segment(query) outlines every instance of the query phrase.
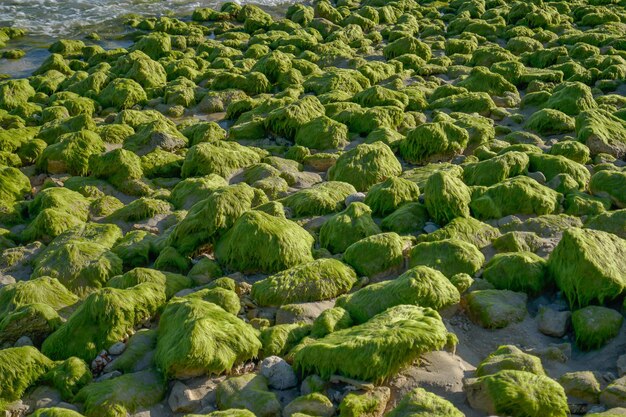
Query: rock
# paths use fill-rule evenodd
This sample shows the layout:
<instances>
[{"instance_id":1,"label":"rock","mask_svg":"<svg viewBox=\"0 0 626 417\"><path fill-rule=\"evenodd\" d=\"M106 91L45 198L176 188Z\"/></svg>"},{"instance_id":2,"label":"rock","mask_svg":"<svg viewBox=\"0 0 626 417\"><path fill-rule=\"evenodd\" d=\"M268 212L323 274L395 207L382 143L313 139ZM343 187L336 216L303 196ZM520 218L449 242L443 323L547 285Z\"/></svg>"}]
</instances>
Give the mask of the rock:
<instances>
[{"instance_id":1,"label":"rock","mask_svg":"<svg viewBox=\"0 0 626 417\"><path fill-rule=\"evenodd\" d=\"M333 307L335 303L332 299L328 301L323 301L307 303L289 304L281 306L276 313L275 324L288 324L301 322L308 323L313 323L316 318L324 311Z\"/></svg>"},{"instance_id":2,"label":"rock","mask_svg":"<svg viewBox=\"0 0 626 417\"><path fill-rule=\"evenodd\" d=\"M440 227L434 223L430 222L427 222L423 229L424 232L427 233L432 233L440 229Z\"/></svg>"},{"instance_id":3,"label":"rock","mask_svg":"<svg viewBox=\"0 0 626 417\"><path fill-rule=\"evenodd\" d=\"M626 375L626 355L621 355L618 357L617 364L618 376L621 377L625 375Z\"/></svg>"},{"instance_id":4,"label":"rock","mask_svg":"<svg viewBox=\"0 0 626 417\"><path fill-rule=\"evenodd\" d=\"M300 389L302 395L306 395L315 392L319 392L323 391L326 385L326 381L324 381L319 375L313 374L306 377L302 382Z\"/></svg>"},{"instance_id":5,"label":"rock","mask_svg":"<svg viewBox=\"0 0 626 417\"><path fill-rule=\"evenodd\" d=\"M570 372L563 375L558 379L558 381L564 389L568 397L588 403L594 404L598 402L599 397L601 390L601 386L593 372L587 371L580 371L578 372Z\"/></svg>"},{"instance_id":6,"label":"rock","mask_svg":"<svg viewBox=\"0 0 626 417\"><path fill-rule=\"evenodd\" d=\"M218 407L222 410L226 410L232 408L244 408L253 412L256 416L275 417L280 417L281 405L276 395L268 390L267 380L264 376L253 374L244 374L244 375L233 377L221 382L217 387L217 395L216 399Z\"/></svg>"},{"instance_id":7,"label":"rock","mask_svg":"<svg viewBox=\"0 0 626 417\"><path fill-rule=\"evenodd\" d=\"M526 175L541 184L545 184L547 180L544 174L540 171L535 171L537 172L530 172Z\"/></svg>"},{"instance_id":8,"label":"rock","mask_svg":"<svg viewBox=\"0 0 626 417\"><path fill-rule=\"evenodd\" d=\"M559 338L564 336L568 329L571 317L571 311L557 311L545 306L540 306L537 320L539 331L546 335Z\"/></svg>"},{"instance_id":9,"label":"rock","mask_svg":"<svg viewBox=\"0 0 626 417\"><path fill-rule=\"evenodd\" d=\"M542 375L536 375L529 372L510 370L504 370L492 375L464 380L464 388L469 404L475 409L490 414L505 415L513 417L523 417L527 416L538 417L566 417L569 413L566 395L562 387L549 377Z\"/></svg>"},{"instance_id":10,"label":"rock","mask_svg":"<svg viewBox=\"0 0 626 417\"><path fill-rule=\"evenodd\" d=\"M271 356L266 358L261 362L260 369L260 373L268 379L268 383L271 388L279 390L285 390L297 386L298 380L293 368L283 359L277 356Z\"/></svg>"},{"instance_id":11,"label":"rock","mask_svg":"<svg viewBox=\"0 0 626 417\"><path fill-rule=\"evenodd\" d=\"M576 338L576 343L582 350L588 350L597 349L601 347L618 334L623 322L623 316L615 310L609 308L598 306L590 306L577 310L572 315L572 324Z\"/></svg>"},{"instance_id":12,"label":"rock","mask_svg":"<svg viewBox=\"0 0 626 417\"><path fill-rule=\"evenodd\" d=\"M383 413L390 398L391 392L388 387L377 387L372 390L351 392L345 396L339 406L340 416L343 417L382 417Z\"/></svg>"},{"instance_id":13,"label":"rock","mask_svg":"<svg viewBox=\"0 0 626 417\"><path fill-rule=\"evenodd\" d=\"M99 377L94 381L96 382L100 382L105 381L116 378L122 375L123 374L119 371L111 371L113 372L105 373L104 373Z\"/></svg>"},{"instance_id":14,"label":"rock","mask_svg":"<svg viewBox=\"0 0 626 417\"><path fill-rule=\"evenodd\" d=\"M114 344L108 349L108 353L111 355L121 355L124 351L127 345L123 342L118 342Z\"/></svg>"},{"instance_id":15,"label":"rock","mask_svg":"<svg viewBox=\"0 0 626 417\"><path fill-rule=\"evenodd\" d=\"M608 407L626 407L626 377L622 377L609 384L600 394L600 402Z\"/></svg>"},{"instance_id":16,"label":"rock","mask_svg":"<svg viewBox=\"0 0 626 417\"><path fill-rule=\"evenodd\" d=\"M333 416L335 412L335 408L332 402L324 395L320 393L313 393L296 398L285 407L282 414L283 417L290 417L298 413L306 414L314 416L325 417L329 417Z\"/></svg>"},{"instance_id":17,"label":"rock","mask_svg":"<svg viewBox=\"0 0 626 417\"><path fill-rule=\"evenodd\" d=\"M348 195L345 199L345 205L347 206L351 204L353 202L362 202L366 199L366 194L362 192L359 192Z\"/></svg>"},{"instance_id":18,"label":"rock","mask_svg":"<svg viewBox=\"0 0 626 417\"><path fill-rule=\"evenodd\" d=\"M539 375L545 375L541 361L538 357L525 353L515 346L511 345L500 346L500 347L479 364L476 370L476 376L480 377L487 375L491 375L503 370L514 370L530 372Z\"/></svg>"},{"instance_id":19,"label":"rock","mask_svg":"<svg viewBox=\"0 0 626 417\"><path fill-rule=\"evenodd\" d=\"M495 290L486 289L471 292L465 296L465 304L471 319L486 328L502 328L507 326L512 323L522 321L526 315L527 311L526 306L527 298L527 294L505 290Z\"/></svg>"},{"instance_id":20,"label":"rock","mask_svg":"<svg viewBox=\"0 0 626 417\"><path fill-rule=\"evenodd\" d=\"M197 411L200 407L200 398L196 398L191 390L183 383L179 381L176 381L168 398L168 404L173 412L178 413L191 413Z\"/></svg>"},{"instance_id":21,"label":"rock","mask_svg":"<svg viewBox=\"0 0 626 417\"><path fill-rule=\"evenodd\" d=\"M54 407L58 405L61 400L61 393L57 389L44 385L36 388L23 399L24 404L28 406L32 410L43 408Z\"/></svg>"},{"instance_id":22,"label":"rock","mask_svg":"<svg viewBox=\"0 0 626 417\"><path fill-rule=\"evenodd\" d=\"M22 336L15 342L14 347L29 346L34 346L33 341L27 336Z\"/></svg>"}]
</instances>

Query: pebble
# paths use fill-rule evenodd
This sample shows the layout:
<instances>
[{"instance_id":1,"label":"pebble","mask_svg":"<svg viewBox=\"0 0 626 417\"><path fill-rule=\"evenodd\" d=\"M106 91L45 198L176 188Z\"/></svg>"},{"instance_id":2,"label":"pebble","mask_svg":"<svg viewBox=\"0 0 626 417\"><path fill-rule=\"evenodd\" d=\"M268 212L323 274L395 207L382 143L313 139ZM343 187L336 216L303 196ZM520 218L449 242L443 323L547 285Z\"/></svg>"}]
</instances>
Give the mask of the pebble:
<instances>
[{"instance_id":1,"label":"pebble","mask_svg":"<svg viewBox=\"0 0 626 417\"><path fill-rule=\"evenodd\" d=\"M426 222L426 224L423 229L424 231L425 232L429 234L434 232L440 229L440 227L434 223L430 222Z\"/></svg>"},{"instance_id":2,"label":"pebble","mask_svg":"<svg viewBox=\"0 0 626 417\"><path fill-rule=\"evenodd\" d=\"M347 206L353 202L362 202L365 200L366 194L362 192L358 192L348 195L345 199L345 205Z\"/></svg>"},{"instance_id":3,"label":"pebble","mask_svg":"<svg viewBox=\"0 0 626 417\"><path fill-rule=\"evenodd\" d=\"M30 346L34 346L34 344L32 340L27 336L22 336L15 342L14 347Z\"/></svg>"}]
</instances>

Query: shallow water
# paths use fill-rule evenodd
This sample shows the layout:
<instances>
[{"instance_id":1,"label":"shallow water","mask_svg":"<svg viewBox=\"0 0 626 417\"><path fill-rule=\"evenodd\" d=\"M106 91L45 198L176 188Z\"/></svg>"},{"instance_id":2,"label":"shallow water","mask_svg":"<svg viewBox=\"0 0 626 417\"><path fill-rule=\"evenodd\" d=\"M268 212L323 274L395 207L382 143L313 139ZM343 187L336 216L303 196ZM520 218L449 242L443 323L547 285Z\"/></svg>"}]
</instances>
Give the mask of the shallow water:
<instances>
[{"instance_id":1,"label":"shallow water","mask_svg":"<svg viewBox=\"0 0 626 417\"><path fill-rule=\"evenodd\" d=\"M226 0L46 0L0 0L0 26L22 27L28 31L28 35L10 42L5 49L23 49L27 55L19 60L0 59L0 74L7 74L13 77L25 77L31 74L49 54L46 48L58 38L75 38L80 39L92 32L98 33L103 40L96 42L85 42L99 44L106 49L129 46L130 42L123 40L122 35L128 30L123 26L124 17L131 15L154 16L170 15L175 17L188 16L196 7L209 7L218 8ZM283 10L286 5L298 0L244 0L237 3L253 3L275 13Z\"/></svg>"}]
</instances>

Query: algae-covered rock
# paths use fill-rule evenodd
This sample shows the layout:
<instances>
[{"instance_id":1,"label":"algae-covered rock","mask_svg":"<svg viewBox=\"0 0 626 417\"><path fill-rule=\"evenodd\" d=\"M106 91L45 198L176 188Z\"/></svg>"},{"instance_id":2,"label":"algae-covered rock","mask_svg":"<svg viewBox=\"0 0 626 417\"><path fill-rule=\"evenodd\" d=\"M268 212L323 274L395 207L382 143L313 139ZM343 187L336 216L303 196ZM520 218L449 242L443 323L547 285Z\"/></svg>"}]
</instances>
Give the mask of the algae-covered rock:
<instances>
[{"instance_id":1,"label":"algae-covered rock","mask_svg":"<svg viewBox=\"0 0 626 417\"><path fill-rule=\"evenodd\" d=\"M377 417L383 414L390 397L391 393L390 389L386 387L377 387L372 390L352 392L344 397L339 406L339 415L342 417L355 417L359 416L366 417Z\"/></svg>"},{"instance_id":2,"label":"algae-covered rock","mask_svg":"<svg viewBox=\"0 0 626 417\"><path fill-rule=\"evenodd\" d=\"M329 181L313 185L312 187L298 191L278 201L292 210L295 217L299 217L317 215L323 215L340 211L345 207L345 200L348 196L357 192L355 188L350 184L338 181Z\"/></svg>"},{"instance_id":3,"label":"algae-covered rock","mask_svg":"<svg viewBox=\"0 0 626 417\"><path fill-rule=\"evenodd\" d=\"M334 415L335 411L335 407L328 397L320 393L313 393L301 396L295 399L285 406L283 412L283 416L288 417L296 417L300 415L312 415L322 417L330 417Z\"/></svg>"},{"instance_id":4,"label":"algae-covered rock","mask_svg":"<svg viewBox=\"0 0 626 417\"><path fill-rule=\"evenodd\" d=\"M479 248L483 248L489 245L492 241L500 236L498 229L471 217L467 218L461 217L457 217L443 227L431 233L419 236L418 241L434 242L445 239L458 239L475 245Z\"/></svg>"},{"instance_id":5,"label":"algae-covered rock","mask_svg":"<svg viewBox=\"0 0 626 417\"><path fill-rule=\"evenodd\" d=\"M577 140L587 145L593 155L601 153L606 153L614 156L620 158L626 155L626 122L603 109L592 109L583 112L576 117L576 130Z\"/></svg>"},{"instance_id":6,"label":"algae-covered rock","mask_svg":"<svg viewBox=\"0 0 626 417\"><path fill-rule=\"evenodd\" d=\"M211 193L208 197L192 206L186 217L175 226L168 238L168 244L176 248L178 252L184 255L192 253L204 244L215 244L218 240L235 222L243 213L258 205L265 203L267 199L263 193L243 183L220 188Z\"/></svg>"},{"instance_id":7,"label":"algae-covered rock","mask_svg":"<svg viewBox=\"0 0 626 417\"><path fill-rule=\"evenodd\" d=\"M66 360L58 363L48 372L42 377L42 381L53 386L60 391L63 398L67 400L71 400L77 394L80 389L88 384L92 381L93 377L91 370L85 361L75 357L71 357Z\"/></svg>"},{"instance_id":8,"label":"algae-covered rock","mask_svg":"<svg viewBox=\"0 0 626 417\"><path fill-rule=\"evenodd\" d=\"M128 78L117 78L109 83L101 92L99 96L99 102L104 107L113 107L120 110L129 109L137 105L143 104L147 99L146 93L140 84L133 80Z\"/></svg>"},{"instance_id":9,"label":"algae-covered rock","mask_svg":"<svg viewBox=\"0 0 626 417\"><path fill-rule=\"evenodd\" d=\"M235 316L227 312L217 305L198 298L188 298L186 299L174 299L163 310L159 324L155 362L165 375L177 378L191 377L209 373L219 374L229 370L235 365L255 357L262 345L252 328Z\"/></svg>"},{"instance_id":10,"label":"algae-covered rock","mask_svg":"<svg viewBox=\"0 0 626 417\"><path fill-rule=\"evenodd\" d=\"M547 264L546 260L530 252L516 252L497 254L485 265L482 277L494 285L496 289L516 291L529 293L531 295L539 293L548 284L547 269Z\"/></svg>"},{"instance_id":11,"label":"algae-covered rock","mask_svg":"<svg viewBox=\"0 0 626 417\"><path fill-rule=\"evenodd\" d=\"M17 308L9 313L3 316L0 322L0 343L14 345L21 337L28 337L35 345L40 345L46 337L57 329L62 324L62 320L56 311L51 307L45 304L29 304Z\"/></svg>"},{"instance_id":12,"label":"algae-covered rock","mask_svg":"<svg viewBox=\"0 0 626 417\"><path fill-rule=\"evenodd\" d=\"M473 276L482 266L485 260L484 256L475 245L456 239L445 239L439 241L419 243L411 249L409 256L409 265L412 267L420 265L426 266L440 271L447 277L451 277L459 273L466 273Z\"/></svg>"},{"instance_id":13,"label":"algae-covered rock","mask_svg":"<svg viewBox=\"0 0 626 417\"><path fill-rule=\"evenodd\" d=\"M475 189L472 195L470 206L472 213L479 219L496 219L512 214L554 214L558 212L562 195L528 177L518 176L504 181L487 188Z\"/></svg>"},{"instance_id":14,"label":"algae-covered rock","mask_svg":"<svg viewBox=\"0 0 626 417\"><path fill-rule=\"evenodd\" d=\"M610 198L614 205L620 208L626 208L626 172L612 171L604 170L596 173L592 176L589 185L590 192L596 196Z\"/></svg>"},{"instance_id":15,"label":"algae-covered rock","mask_svg":"<svg viewBox=\"0 0 626 417\"><path fill-rule=\"evenodd\" d=\"M527 313L526 305L527 299L527 294L506 290L485 289L471 292L465 296L465 303L469 314L472 319L485 328L502 328L507 326L512 323L518 322L523 320Z\"/></svg>"},{"instance_id":16,"label":"algae-covered rock","mask_svg":"<svg viewBox=\"0 0 626 417\"><path fill-rule=\"evenodd\" d=\"M340 307L333 307L322 312L315 320L311 328L311 336L315 338L320 338L333 332L351 327L353 322L348 311Z\"/></svg>"},{"instance_id":17,"label":"algae-covered rock","mask_svg":"<svg viewBox=\"0 0 626 417\"><path fill-rule=\"evenodd\" d=\"M261 156L252 149L242 146L235 142L218 142L214 143L201 143L192 147L187 153L185 160L182 166L182 175L184 178L189 177L216 174L226 178L232 175L236 170L244 168L255 163L260 162Z\"/></svg>"},{"instance_id":18,"label":"algae-covered rock","mask_svg":"<svg viewBox=\"0 0 626 417\"><path fill-rule=\"evenodd\" d=\"M262 343L262 357L275 356L284 356L289 352L303 339L311 333L311 325L302 323L293 323L291 324L278 324L262 330L259 337Z\"/></svg>"},{"instance_id":19,"label":"algae-covered rock","mask_svg":"<svg viewBox=\"0 0 626 417\"><path fill-rule=\"evenodd\" d=\"M107 287L122 289L131 288L142 283L153 283L164 289L166 297L170 298L183 289L188 288L192 286L192 279L182 275L170 272L165 272L154 269L144 268L135 268L125 273L112 278L106 283Z\"/></svg>"},{"instance_id":20,"label":"algae-covered rock","mask_svg":"<svg viewBox=\"0 0 626 417\"><path fill-rule=\"evenodd\" d=\"M394 409L387 414L388 417L425 417L429 416L462 417L464 414L448 401L434 394L429 392L422 388L414 388L402 397Z\"/></svg>"},{"instance_id":21,"label":"algae-covered rock","mask_svg":"<svg viewBox=\"0 0 626 417\"><path fill-rule=\"evenodd\" d=\"M400 144L400 153L406 161L414 163L422 163L427 161L445 159L449 158L464 151L470 138L467 131L447 121L423 124L408 133L406 138Z\"/></svg>"},{"instance_id":22,"label":"algae-covered rock","mask_svg":"<svg viewBox=\"0 0 626 417\"><path fill-rule=\"evenodd\" d=\"M440 171L433 174L429 177L424 190L424 199L429 213L436 222L443 225L450 222L458 217L470 217L469 208L470 202L472 198L469 188L458 178L450 174Z\"/></svg>"},{"instance_id":23,"label":"algae-covered rock","mask_svg":"<svg viewBox=\"0 0 626 417\"><path fill-rule=\"evenodd\" d=\"M295 136L295 144L303 146L311 149L324 150L331 150L345 147L348 143L348 129L344 124L337 122L325 116L322 116L311 120L300 127Z\"/></svg>"},{"instance_id":24,"label":"algae-covered rock","mask_svg":"<svg viewBox=\"0 0 626 417\"><path fill-rule=\"evenodd\" d=\"M19 308L33 304L41 304L46 305L58 311L76 303L78 298L61 284L57 279L49 277L44 276L7 285L0 288L0 318Z\"/></svg>"},{"instance_id":25,"label":"algae-covered rock","mask_svg":"<svg viewBox=\"0 0 626 417\"><path fill-rule=\"evenodd\" d=\"M469 403L472 407L490 414L502 414L514 417L537 417L541 416L550 417L566 417L569 413L566 395L563 389L557 382L546 376L518 370L504 370L494 374L467 381L464 388L468 396Z\"/></svg>"},{"instance_id":26,"label":"algae-covered rock","mask_svg":"<svg viewBox=\"0 0 626 417\"><path fill-rule=\"evenodd\" d=\"M573 118L560 111L552 109L543 109L534 113L528 119L525 125L527 129L534 131L542 135L549 135L560 134L575 131L575 122Z\"/></svg>"},{"instance_id":27,"label":"algae-covered rock","mask_svg":"<svg viewBox=\"0 0 626 417\"><path fill-rule=\"evenodd\" d=\"M441 272L424 266L418 266L410 269L395 279L369 285L351 294L342 297L337 300L337 305L348 311L355 322L362 323L391 307L402 305L415 305L432 308L438 310L459 302L459 292Z\"/></svg>"},{"instance_id":28,"label":"algae-covered rock","mask_svg":"<svg viewBox=\"0 0 626 417\"><path fill-rule=\"evenodd\" d=\"M406 203L417 201L420 194L420 189L414 182L396 177L391 177L371 187L364 201L372 210L375 215L381 216L385 216L392 213L402 205Z\"/></svg>"},{"instance_id":29,"label":"algae-covered rock","mask_svg":"<svg viewBox=\"0 0 626 417\"><path fill-rule=\"evenodd\" d=\"M0 396L0 407L4 403L14 401L20 399L26 390L35 383L53 366L53 362L32 346L25 346L0 350L0 381L2 388Z\"/></svg>"},{"instance_id":30,"label":"algae-covered rock","mask_svg":"<svg viewBox=\"0 0 626 417\"><path fill-rule=\"evenodd\" d=\"M324 248L328 249L331 253L339 253L343 252L352 244L368 236L380 233L380 230L371 217L371 211L369 207L362 203L358 202L353 202L346 209L332 217L323 224L320 230L319 235L320 245Z\"/></svg>"},{"instance_id":31,"label":"algae-covered rock","mask_svg":"<svg viewBox=\"0 0 626 417\"><path fill-rule=\"evenodd\" d=\"M464 171L463 175L464 181L467 185L474 186L490 186L498 183L508 178L527 173L529 162L529 157L525 153L519 152L507 152L503 154L480 162L467 164L463 167Z\"/></svg>"},{"instance_id":32,"label":"algae-covered rock","mask_svg":"<svg viewBox=\"0 0 626 417\"><path fill-rule=\"evenodd\" d=\"M484 359L478 366L475 373L478 377L495 374L500 371L505 370L513 370L529 372L538 375L545 375L545 373L540 358L523 352L515 346L511 345L500 346L500 347Z\"/></svg>"},{"instance_id":33,"label":"algae-covered rock","mask_svg":"<svg viewBox=\"0 0 626 417\"><path fill-rule=\"evenodd\" d=\"M603 303L619 296L626 287L625 263L626 255L626 245L624 240L613 234L601 231L570 228L563 233L563 237L550 256L548 263L548 270L559 288L564 294L573 307L584 307L594 302Z\"/></svg>"},{"instance_id":34,"label":"algae-covered rock","mask_svg":"<svg viewBox=\"0 0 626 417\"><path fill-rule=\"evenodd\" d=\"M612 233L622 238L626 239L626 209L623 209L602 213L592 217L585 223L585 227L588 228Z\"/></svg>"},{"instance_id":35,"label":"algae-covered rock","mask_svg":"<svg viewBox=\"0 0 626 417\"><path fill-rule=\"evenodd\" d=\"M165 292L155 284L145 283L126 289L105 288L91 294L85 300L62 326L46 339L42 347L42 352L53 359L65 359L74 356L90 362L100 351L125 338L139 324L151 318L156 312L159 307L165 303Z\"/></svg>"},{"instance_id":36,"label":"algae-covered rock","mask_svg":"<svg viewBox=\"0 0 626 417\"><path fill-rule=\"evenodd\" d=\"M598 349L619 333L623 320L622 315L618 312L609 308L598 306L588 306L572 312L572 324L576 338L576 343L581 349L586 350Z\"/></svg>"},{"instance_id":37,"label":"algae-covered rock","mask_svg":"<svg viewBox=\"0 0 626 417\"><path fill-rule=\"evenodd\" d=\"M81 131L74 133L69 133L59 136L57 142L45 148L37 160L36 164L38 169L43 172L54 174L68 173L72 175L85 176L89 171L89 160L91 156L99 154L105 150L105 146L98 134L90 131Z\"/></svg>"},{"instance_id":38,"label":"algae-covered rock","mask_svg":"<svg viewBox=\"0 0 626 417\"><path fill-rule=\"evenodd\" d=\"M240 376L232 377L222 382L217 386L216 395L218 407L223 410L238 408L246 409L252 411L256 416L269 417L281 417L281 405L275 393L271 392L269 389L267 380L264 376L255 374L245 374Z\"/></svg>"},{"instance_id":39,"label":"algae-covered rock","mask_svg":"<svg viewBox=\"0 0 626 417\"><path fill-rule=\"evenodd\" d=\"M243 214L216 244L215 251L218 262L241 271L259 271L265 273L277 272L312 260L312 248L314 239L307 231L295 223L284 218L275 217L260 211L255 210Z\"/></svg>"},{"instance_id":40,"label":"algae-covered rock","mask_svg":"<svg viewBox=\"0 0 626 417\"><path fill-rule=\"evenodd\" d=\"M397 305L375 316L365 323L348 329L336 331L321 339L309 341L297 347L294 352L294 364L296 369L305 372L315 372L324 377L336 374L367 380L380 380L394 374L421 354L433 350L441 349L446 344L447 332L437 312L429 308L404 305ZM366 362L370 366L362 366Z\"/></svg>"},{"instance_id":41,"label":"algae-covered rock","mask_svg":"<svg viewBox=\"0 0 626 417\"><path fill-rule=\"evenodd\" d=\"M318 301L334 298L350 290L356 281L356 275L353 270L338 260L332 259L320 259L298 265L255 283L252 287L252 297L258 305L264 306L269 305L280 305L294 303Z\"/></svg>"},{"instance_id":42,"label":"algae-covered rock","mask_svg":"<svg viewBox=\"0 0 626 417\"><path fill-rule=\"evenodd\" d=\"M430 218L426 206L417 202L404 204L382 220L381 225L382 230L395 232L399 234L405 234L418 233L422 230L426 223Z\"/></svg>"},{"instance_id":43,"label":"algae-covered rock","mask_svg":"<svg viewBox=\"0 0 626 417\"><path fill-rule=\"evenodd\" d=\"M366 237L348 246L344 253L343 260L348 264L354 268L358 275L370 277L397 269L404 265L404 251L406 244L404 240L395 232L381 233Z\"/></svg>"},{"instance_id":44,"label":"algae-covered rock","mask_svg":"<svg viewBox=\"0 0 626 417\"><path fill-rule=\"evenodd\" d=\"M166 384L163 376L153 370L140 371L142 372L125 374L118 377L90 384L81 389L76 396L75 400L84 403L84 412L86 417L120 417L135 412L139 409L149 407L159 402L165 394Z\"/></svg>"},{"instance_id":45,"label":"algae-covered rock","mask_svg":"<svg viewBox=\"0 0 626 417\"><path fill-rule=\"evenodd\" d=\"M402 174L402 168L399 162L389 147L381 141L373 144L363 144L359 145L353 149L342 154L328 172L328 179L334 181L342 181L352 184L359 191L367 191L371 186L391 177Z\"/></svg>"}]
</instances>

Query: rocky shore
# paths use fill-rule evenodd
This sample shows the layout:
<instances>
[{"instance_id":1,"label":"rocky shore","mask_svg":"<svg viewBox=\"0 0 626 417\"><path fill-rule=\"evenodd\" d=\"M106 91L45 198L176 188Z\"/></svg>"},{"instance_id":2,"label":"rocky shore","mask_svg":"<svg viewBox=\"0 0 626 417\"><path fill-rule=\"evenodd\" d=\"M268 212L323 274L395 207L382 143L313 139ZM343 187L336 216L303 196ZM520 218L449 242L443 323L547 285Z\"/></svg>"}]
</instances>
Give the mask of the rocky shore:
<instances>
[{"instance_id":1,"label":"rocky shore","mask_svg":"<svg viewBox=\"0 0 626 417\"><path fill-rule=\"evenodd\" d=\"M565 417L571 415L610 417L626 415L626 330L622 327L626 284L626 3L622 0L533 1L475 0L429 1L403 0L319 0L291 6L279 17L255 5L226 2L219 9L199 8L190 17L127 18L129 48L104 49L95 33L84 39L59 39L49 46L50 54L29 77L0 80L0 415L47 417L317 417ZM1 59L19 59L23 54L11 45L25 33L18 28L0 28Z\"/></svg>"}]
</instances>

